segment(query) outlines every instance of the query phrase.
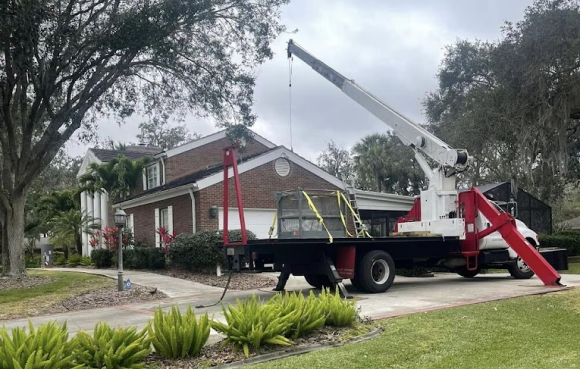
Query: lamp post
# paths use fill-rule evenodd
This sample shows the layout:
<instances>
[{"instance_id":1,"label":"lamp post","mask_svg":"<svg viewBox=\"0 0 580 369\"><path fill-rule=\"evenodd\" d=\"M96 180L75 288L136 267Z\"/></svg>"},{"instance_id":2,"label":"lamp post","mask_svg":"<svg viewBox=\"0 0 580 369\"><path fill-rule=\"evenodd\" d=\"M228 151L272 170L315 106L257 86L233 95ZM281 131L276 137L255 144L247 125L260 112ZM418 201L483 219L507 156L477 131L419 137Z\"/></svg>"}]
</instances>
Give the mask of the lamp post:
<instances>
[{"instance_id":1,"label":"lamp post","mask_svg":"<svg viewBox=\"0 0 580 369\"><path fill-rule=\"evenodd\" d=\"M126 213L122 209L118 209L114 214L114 222L118 229L118 238L119 242L118 247L118 291L124 291L123 274L123 267L122 244L122 230L126 223Z\"/></svg>"}]
</instances>

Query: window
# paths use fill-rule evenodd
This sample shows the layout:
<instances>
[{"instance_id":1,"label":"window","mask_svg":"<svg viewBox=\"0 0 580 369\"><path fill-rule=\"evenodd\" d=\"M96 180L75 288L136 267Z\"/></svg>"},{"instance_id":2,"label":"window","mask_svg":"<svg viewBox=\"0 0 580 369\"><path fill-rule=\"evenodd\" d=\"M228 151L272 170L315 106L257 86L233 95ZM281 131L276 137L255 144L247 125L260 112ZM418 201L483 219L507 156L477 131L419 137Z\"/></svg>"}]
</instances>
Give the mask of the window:
<instances>
[{"instance_id":1,"label":"window","mask_svg":"<svg viewBox=\"0 0 580 369\"><path fill-rule=\"evenodd\" d=\"M146 168L146 180L147 188L145 189L150 189L159 186L160 181L159 164L157 163L155 164L150 166Z\"/></svg>"},{"instance_id":2,"label":"window","mask_svg":"<svg viewBox=\"0 0 580 369\"><path fill-rule=\"evenodd\" d=\"M166 229L167 230L169 225L168 216L168 208L163 208L165 209L160 209L160 222L159 227L162 227Z\"/></svg>"},{"instance_id":3,"label":"window","mask_svg":"<svg viewBox=\"0 0 580 369\"><path fill-rule=\"evenodd\" d=\"M156 247L162 246L161 238L158 232L159 228L163 227L169 234L173 234L173 206L169 206L165 208L155 208L155 230L154 228L155 235L155 243Z\"/></svg>"}]
</instances>

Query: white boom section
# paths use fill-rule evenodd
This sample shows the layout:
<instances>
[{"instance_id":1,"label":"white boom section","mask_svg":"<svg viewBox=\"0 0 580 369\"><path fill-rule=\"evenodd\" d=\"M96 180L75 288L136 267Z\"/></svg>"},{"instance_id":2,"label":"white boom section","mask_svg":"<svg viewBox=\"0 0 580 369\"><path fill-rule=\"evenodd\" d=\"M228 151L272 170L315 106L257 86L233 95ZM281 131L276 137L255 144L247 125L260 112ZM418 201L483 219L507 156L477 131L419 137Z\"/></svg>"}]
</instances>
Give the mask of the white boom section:
<instances>
[{"instance_id":1,"label":"white boom section","mask_svg":"<svg viewBox=\"0 0 580 369\"><path fill-rule=\"evenodd\" d=\"M396 111L391 107L377 98L353 81L348 79L327 65L316 58L290 39L288 46L288 57L294 55L309 65L317 72L339 88L349 97L393 129L395 133L405 145L418 149L445 168L452 168L464 166L467 160L467 153L463 150L456 150L420 126ZM432 174L432 169L425 173L429 178Z\"/></svg>"},{"instance_id":2,"label":"white boom section","mask_svg":"<svg viewBox=\"0 0 580 369\"><path fill-rule=\"evenodd\" d=\"M310 66L318 73L336 86L345 94L390 127L404 144L411 147L415 150L415 156L420 166L429 180L429 190L421 192L421 221L404 223L399 225L400 231L428 231L446 236L458 236L462 239L465 235L463 219L456 219L457 203L457 192L455 180L455 173L457 169L462 169L467 166L469 157L466 151L454 149L419 125L413 122L399 113L353 81L345 77L312 55L290 39L288 46L288 57L296 56ZM427 161L421 154L422 153L439 163L437 168L431 169Z\"/></svg>"}]
</instances>

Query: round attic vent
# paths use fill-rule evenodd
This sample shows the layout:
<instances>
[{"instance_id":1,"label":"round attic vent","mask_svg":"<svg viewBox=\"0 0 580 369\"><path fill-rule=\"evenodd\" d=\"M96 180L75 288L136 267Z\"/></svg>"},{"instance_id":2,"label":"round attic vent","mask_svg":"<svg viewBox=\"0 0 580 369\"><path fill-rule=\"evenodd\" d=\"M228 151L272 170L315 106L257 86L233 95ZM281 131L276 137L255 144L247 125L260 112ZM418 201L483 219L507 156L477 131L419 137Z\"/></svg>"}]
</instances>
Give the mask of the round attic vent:
<instances>
[{"instance_id":1,"label":"round attic vent","mask_svg":"<svg viewBox=\"0 0 580 369\"><path fill-rule=\"evenodd\" d=\"M280 158L276 160L275 165L275 169L277 174L283 177L287 176L289 174L290 170L290 165L287 159L283 158Z\"/></svg>"}]
</instances>

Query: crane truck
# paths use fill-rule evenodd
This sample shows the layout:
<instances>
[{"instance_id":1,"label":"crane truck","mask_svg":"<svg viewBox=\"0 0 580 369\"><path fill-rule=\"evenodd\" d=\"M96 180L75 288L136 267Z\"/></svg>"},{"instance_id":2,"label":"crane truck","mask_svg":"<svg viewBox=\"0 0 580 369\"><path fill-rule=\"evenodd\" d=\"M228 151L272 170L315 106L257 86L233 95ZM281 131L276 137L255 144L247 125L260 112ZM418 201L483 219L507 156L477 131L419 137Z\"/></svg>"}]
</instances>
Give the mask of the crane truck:
<instances>
[{"instance_id":1,"label":"crane truck","mask_svg":"<svg viewBox=\"0 0 580 369\"><path fill-rule=\"evenodd\" d=\"M545 285L559 286L561 277L540 251L535 233L523 234L527 228L487 198L476 188L457 190L456 175L466 169L471 159L466 149L455 149L422 127L404 116L356 83L336 71L290 39L287 50L288 58L297 57L338 88L347 96L390 127L402 142L414 150L416 159L428 180L428 188L421 191L409 213L397 221L396 236L355 238L348 237L328 239L312 238L246 240L241 189L238 176L234 148L224 149L224 179L228 178L229 169L232 168L242 231L242 242L230 242L227 235L228 186L224 186L224 237L223 244L230 267L234 270L250 269L256 271L265 270L265 265L273 265L273 270L281 272L276 290L282 290L290 274L302 276L313 286L337 285L346 297L343 279L350 279L357 289L371 293L386 292L394 281L396 267L419 265L444 267L465 277L474 277L482 268L506 266L514 278L529 278L535 273ZM547 251L561 253L562 249ZM436 164L433 168L427 158ZM503 242L497 242L500 236ZM550 260L559 260L551 256Z\"/></svg>"}]
</instances>

